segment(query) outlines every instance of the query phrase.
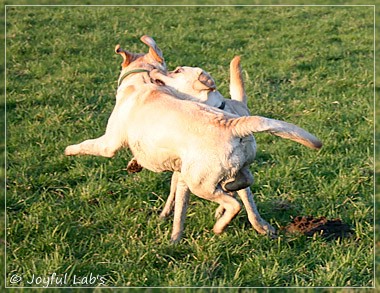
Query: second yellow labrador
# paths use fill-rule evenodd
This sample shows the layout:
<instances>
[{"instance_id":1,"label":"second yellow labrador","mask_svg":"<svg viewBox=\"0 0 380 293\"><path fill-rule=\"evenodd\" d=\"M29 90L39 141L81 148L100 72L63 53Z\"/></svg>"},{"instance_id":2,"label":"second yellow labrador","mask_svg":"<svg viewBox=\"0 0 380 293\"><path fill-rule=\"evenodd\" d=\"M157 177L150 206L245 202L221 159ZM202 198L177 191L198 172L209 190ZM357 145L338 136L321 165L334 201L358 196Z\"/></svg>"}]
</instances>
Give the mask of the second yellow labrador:
<instances>
[{"instance_id":1,"label":"second yellow labrador","mask_svg":"<svg viewBox=\"0 0 380 293\"><path fill-rule=\"evenodd\" d=\"M220 92L216 90L216 86L212 77L201 68L189 67L177 67L174 71L170 72L166 75L157 70L153 70L150 74L152 79L180 91L190 95L200 102L226 111L239 116L246 116L251 115L247 106L247 97L245 92L240 63L240 57L236 56L230 63L230 91L231 99L224 98ZM261 234L275 234L275 229L260 216L253 198L250 187L236 191L242 200L248 215L249 220L254 229ZM167 217L171 212L175 206L174 202L177 194L178 195L177 200L182 201L187 201L189 190L188 188L181 188L182 194L178 194L180 192L176 189L178 173L174 172L172 178L170 193L163 210L160 215L161 219ZM185 211L181 211L175 214L180 218L173 221L178 223L179 229L181 232L184 223ZM222 205L216 210L215 217L217 218L221 216L224 210ZM252 148L256 149L256 142L252 136L251 142Z\"/></svg>"},{"instance_id":2,"label":"second yellow labrador","mask_svg":"<svg viewBox=\"0 0 380 293\"><path fill-rule=\"evenodd\" d=\"M216 86L212 77L201 68L184 66L167 73L163 73L159 70L155 69L151 71L150 75L152 79L159 83L191 96L200 102L226 111L239 116L249 116L250 114L247 104L247 98L244 87L243 79L241 74L240 57L236 56L230 63L230 91L231 99L224 98L220 92L216 90ZM241 199L246 209L249 220L255 230L262 234L272 234L276 231L271 225L261 218L254 201L252 193L249 187L236 191ZM163 210L160 216L163 218L167 217L175 206L175 200L187 202L188 198L189 189L184 187L179 190L176 189L178 173L175 172L172 177L170 193ZM291 139L313 148L314 146L310 145L308 136L302 136L307 132L300 132L296 135L284 134L291 131L287 124L283 124L281 129L274 124L270 127L266 127L263 131L272 132L277 135ZM180 211L174 214L182 218L174 219L179 227L183 227L185 211ZM222 215L224 210L222 205L217 210L215 216L218 217ZM250 142L252 149L256 149L256 144L255 140L252 136ZM258 128L263 127L259 125L266 120L258 120ZM181 206L187 207L187 204ZM277 133L278 129L281 133Z\"/></svg>"}]
</instances>

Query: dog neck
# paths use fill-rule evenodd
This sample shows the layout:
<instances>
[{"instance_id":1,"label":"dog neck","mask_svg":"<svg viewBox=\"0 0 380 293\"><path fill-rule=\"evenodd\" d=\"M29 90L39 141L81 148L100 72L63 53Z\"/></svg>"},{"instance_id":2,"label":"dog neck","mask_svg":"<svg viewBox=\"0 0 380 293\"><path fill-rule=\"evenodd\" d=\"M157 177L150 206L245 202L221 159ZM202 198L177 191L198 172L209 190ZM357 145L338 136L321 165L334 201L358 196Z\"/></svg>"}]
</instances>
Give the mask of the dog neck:
<instances>
[{"instance_id":1,"label":"dog neck","mask_svg":"<svg viewBox=\"0 0 380 293\"><path fill-rule=\"evenodd\" d=\"M118 87L119 87L125 78L130 75L136 73L140 73L147 72L145 73L149 72L149 70L141 68L138 68L134 69L124 72L120 77L118 81Z\"/></svg>"},{"instance_id":2,"label":"dog neck","mask_svg":"<svg viewBox=\"0 0 380 293\"><path fill-rule=\"evenodd\" d=\"M225 105L224 97L221 95L219 91L209 91L207 94L207 99L204 103L210 106L216 107L223 110Z\"/></svg>"},{"instance_id":3,"label":"dog neck","mask_svg":"<svg viewBox=\"0 0 380 293\"><path fill-rule=\"evenodd\" d=\"M123 90L124 88L129 86L129 85L145 83L150 83L150 81L149 72L151 71L145 68L135 68L129 69L125 68L121 73L119 78L118 81L118 87L117 91Z\"/></svg>"}]
</instances>

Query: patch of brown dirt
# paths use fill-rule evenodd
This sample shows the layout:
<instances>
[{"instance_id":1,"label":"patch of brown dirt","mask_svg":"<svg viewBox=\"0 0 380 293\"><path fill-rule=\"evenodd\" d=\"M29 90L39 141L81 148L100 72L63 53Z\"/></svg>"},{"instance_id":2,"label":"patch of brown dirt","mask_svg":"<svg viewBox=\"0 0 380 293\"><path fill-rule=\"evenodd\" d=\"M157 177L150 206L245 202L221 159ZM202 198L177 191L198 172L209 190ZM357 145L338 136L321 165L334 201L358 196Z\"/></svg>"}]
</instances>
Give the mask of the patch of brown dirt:
<instances>
[{"instance_id":1,"label":"patch of brown dirt","mask_svg":"<svg viewBox=\"0 0 380 293\"><path fill-rule=\"evenodd\" d=\"M325 217L314 218L313 216L296 216L289 225L285 227L286 232L293 233L300 233L309 236L311 236L317 233L321 235L326 238L331 238L346 237L352 235L353 231L349 226L341 221L341 219L335 219L329 220Z\"/></svg>"}]
</instances>

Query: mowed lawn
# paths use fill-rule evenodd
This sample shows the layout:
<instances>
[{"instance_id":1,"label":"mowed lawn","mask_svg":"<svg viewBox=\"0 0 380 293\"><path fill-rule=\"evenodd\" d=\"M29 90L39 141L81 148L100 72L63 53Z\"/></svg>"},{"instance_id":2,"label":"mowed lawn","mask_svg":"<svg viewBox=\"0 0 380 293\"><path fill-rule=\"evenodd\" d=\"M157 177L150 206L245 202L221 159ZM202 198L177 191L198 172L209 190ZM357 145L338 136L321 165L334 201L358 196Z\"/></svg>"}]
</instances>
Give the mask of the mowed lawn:
<instances>
[{"instance_id":1,"label":"mowed lawn","mask_svg":"<svg viewBox=\"0 0 380 293\"><path fill-rule=\"evenodd\" d=\"M269 287L374 286L373 105L373 44L374 30L373 7L38 7L7 7L6 12L6 217L6 286L44 286L43 279L50 278L49 286L170 287ZM163 51L169 70L181 65L201 67L212 74L222 94L229 96L229 62L236 55L241 55L249 108L253 114L284 120L305 128L321 139L325 146L319 151L313 151L293 142L263 133L255 135L258 144L257 159L251 167L256 182L251 186L260 214L280 232L277 239L259 235L250 227L244 208L221 235L213 235L215 204L191 195L183 239L176 245L169 243L172 220L162 221L158 217L169 191L171 173L156 174L147 170L129 175L125 169L132 154L125 149L112 159L97 157L65 157L63 151L67 145L102 135L113 107L121 58L113 52L116 44L132 52L147 52L147 47L138 40L144 34L152 36ZM290 235L282 230L295 216L339 218L354 230L350 238L327 240L320 236Z\"/></svg>"}]
</instances>

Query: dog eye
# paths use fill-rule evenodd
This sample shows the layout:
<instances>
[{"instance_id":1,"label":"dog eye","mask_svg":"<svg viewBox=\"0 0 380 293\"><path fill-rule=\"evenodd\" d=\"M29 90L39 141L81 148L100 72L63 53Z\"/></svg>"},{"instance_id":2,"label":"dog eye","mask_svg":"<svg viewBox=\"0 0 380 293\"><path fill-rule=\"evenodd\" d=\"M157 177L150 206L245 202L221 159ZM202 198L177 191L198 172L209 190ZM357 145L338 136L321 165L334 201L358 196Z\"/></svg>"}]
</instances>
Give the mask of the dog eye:
<instances>
[{"instance_id":1,"label":"dog eye","mask_svg":"<svg viewBox=\"0 0 380 293\"><path fill-rule=\"evenodd\" d=\"M181 67L177 67L174 71L174 73L179 73L183 72L183 68Z\"/></svg>"}]
</instances>

